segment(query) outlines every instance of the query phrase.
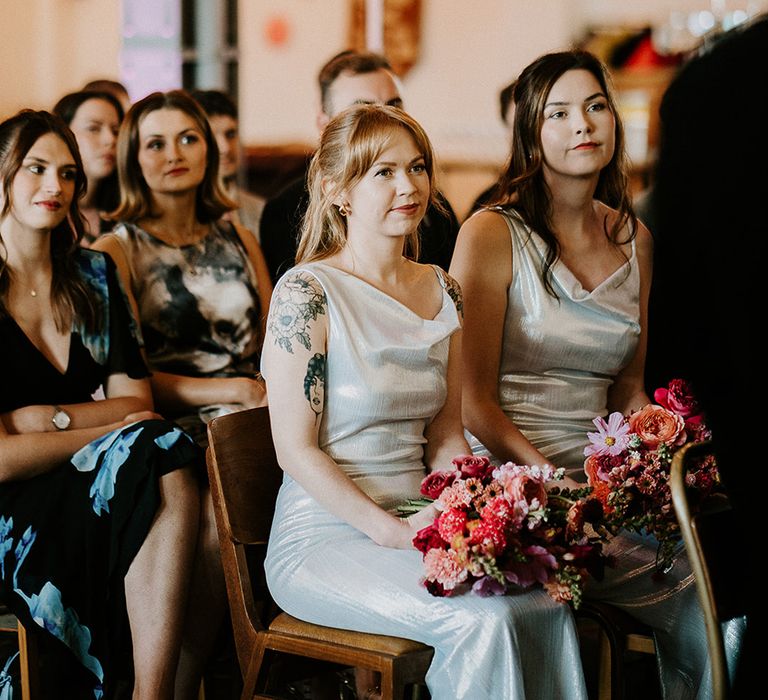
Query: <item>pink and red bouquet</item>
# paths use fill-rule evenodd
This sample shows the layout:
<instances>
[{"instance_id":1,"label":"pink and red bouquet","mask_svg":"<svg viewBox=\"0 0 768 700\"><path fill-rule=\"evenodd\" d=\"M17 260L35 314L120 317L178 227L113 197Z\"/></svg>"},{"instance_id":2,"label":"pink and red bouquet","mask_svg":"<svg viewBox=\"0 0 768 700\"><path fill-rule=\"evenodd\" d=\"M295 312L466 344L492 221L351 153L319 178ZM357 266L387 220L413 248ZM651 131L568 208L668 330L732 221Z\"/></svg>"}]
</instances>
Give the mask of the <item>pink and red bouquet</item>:
<instances>
[{"instance_id":1,"label":"pink and red bouquet","mask_svg":"<svg viewBox=\"0 0 768 700\"><path fill-rule=\"evenodd\" d=\"M606 526L614 532L621 528L655 536L659 543L658 556L659 570L666 570L673 561L675 548L681 537L673 506L669 484L670 467L674 453L685 444L709 439L711 435L704 422L700 407L685 380L673 379L666 388L656 390L654 396L655 404L649 404L627 416L617 412L611 414L607 420L594 418L597 432L588 433L590 443L584 450L586 458L584 467L593 496L599 499L603 506ZM714 455L701 458L687 474L687 486L703 499L719 489L719 480Z\"/></svg>"},{"instance_id":2,"label":"pink and red bouquet","mask_svg":"<svg viewBox=\"0 0 768 700\"><path fill-rule=\"evenodd\" d=\"M541 584L556 601L571 601L578 608L587 574L602 578L604 561L601 551L603 535L601 531L602 503L588 495L589 489L572 491L549 483L563 478L563 471L548 466L522 466L509 463L495 468L486 457L461 456L453 460L454 471L433 472L422 481L421 492L440 512L433 524L419 531L413 545L423 553L426 587L434 596L447 596L470 590L479 595L502 595Z\"/></svg>"}]
</instances>

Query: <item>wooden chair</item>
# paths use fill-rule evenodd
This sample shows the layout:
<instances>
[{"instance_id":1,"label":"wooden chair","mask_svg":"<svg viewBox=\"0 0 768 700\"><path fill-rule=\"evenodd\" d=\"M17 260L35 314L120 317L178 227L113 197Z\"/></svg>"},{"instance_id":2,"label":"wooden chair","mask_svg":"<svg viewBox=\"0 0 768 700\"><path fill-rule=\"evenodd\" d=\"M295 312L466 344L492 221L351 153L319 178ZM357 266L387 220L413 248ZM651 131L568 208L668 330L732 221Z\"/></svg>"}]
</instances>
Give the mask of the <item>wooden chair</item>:
<instances>
[{"instance_id":1,"label":"wooden chair","mask_svg":"<svg viewBox=\"0 0 768 700\"><path fill-rule=\"evenodd\" d=\"M40 697L38 680L37 676L38 662L37 644L34 635L29 635L26 629L18 619L4 605L0 605L0 632L15 632L18 639L20 675L21 685L21 700L36 700Z\"/></svg>"},{"instance_id":2,"label":"wooden chair","mask_svg":"<svg viewBox=\"0 0 768 700\"><path fill-rule=\"evenodd\" d=\"M697 458L712 452L710 441L683 446L673 457L670 479L672 498L683 539L695 578L699 600L704 613L713 683L713 700L723 700L729 696L730 684L722 632L721 623L746 614L745 600L755 592L748 592L737 571L740 554L735 551L739 544L738 529L734 513L725 497L709 500L694 511L690 506L685 481L687 471Z\"/></svg>"},{"instance_id":3,"label":"wooden chair","mask_svg":"<svg viewBox=\"0 0 768 700\"><path fill-rule=\"evenodd\" d=\"M596 623L601 633L599 647L597 688L598 700L622 700L627 695L625 666L627 653L655 654L655 644L651 629L622 610L610 604L597 601L584 600L575 614L577 620L586 619Z\"/></svg>"},{"instance_id":4,"label":"wooden chair","mask_svg":"<svg viewBox=\"0 0 768 700\"><path fill-rule=\"evenodd\" d=\"M280 612L269 622L273 607L264 580L263 564L277 492L283 477L273 447L267 408L256 408L216 418L208 426L209 443L207 463L237 653L243 680L242 699L269 697L255 693L266 693L270 668L284 654L374 670L381 674L382 700L398 700L403 697L407 686L422 683L434 649L414 641L384 636L346 631L307 623Z\"/></svg>"}]
</instances>

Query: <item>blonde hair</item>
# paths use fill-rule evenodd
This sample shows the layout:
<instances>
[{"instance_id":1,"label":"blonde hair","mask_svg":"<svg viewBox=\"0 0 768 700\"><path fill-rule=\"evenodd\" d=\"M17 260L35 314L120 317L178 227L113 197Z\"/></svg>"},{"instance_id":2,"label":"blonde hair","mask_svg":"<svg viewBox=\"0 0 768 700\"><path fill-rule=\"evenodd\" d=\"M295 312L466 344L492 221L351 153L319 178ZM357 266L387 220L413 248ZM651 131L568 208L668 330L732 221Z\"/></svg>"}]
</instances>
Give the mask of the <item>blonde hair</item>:
<instances>
[{"instance_id":1,"label":"blonde hair","mask_svg":"<svg viewBox=\"0 0 768 700\"><path fill-rule=\"evenodd\" d=\"M440 206L435 200L435 166L434 151L424 130L414 119L398 108L378 105L358 105L342 112L329 122L322 134L320 145L311 162L308 175L309 205L304 218L296 258L297 264L326 258L345 248L347 237L347 222L334 204L340 193L353 187L360 181L399 132L404 131L410 135L423 158L430 185L430 203L439 210ZM419 256L419 235L417 230L406 238L405 254L415 260Z\"/></svg>"}]
</instances>

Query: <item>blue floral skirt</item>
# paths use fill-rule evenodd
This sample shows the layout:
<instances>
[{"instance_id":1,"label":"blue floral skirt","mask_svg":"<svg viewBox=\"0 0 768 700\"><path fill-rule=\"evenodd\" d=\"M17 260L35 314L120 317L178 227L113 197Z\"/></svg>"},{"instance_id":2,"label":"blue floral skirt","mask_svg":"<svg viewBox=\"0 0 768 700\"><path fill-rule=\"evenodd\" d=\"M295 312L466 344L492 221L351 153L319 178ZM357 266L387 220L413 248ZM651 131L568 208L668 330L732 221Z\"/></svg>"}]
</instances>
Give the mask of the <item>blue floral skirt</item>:
<instances>
[{"instance_id":1,"label":"blue floral skirt","mask_svg":"<svg viewBox=\"0 0 768 700\"><path fill-rule=\"evenodd\" d=\"M178 426L163 419L139 422L109 433L79 450L69 462L29 480L0 484L0 599L32 632L41 627L48 635L39 635L49 667L40 674L45 685L51 684L51 696L43 690L43 697L109 697L114 691L114 671L126 646L127 624L123 579L149 531L159 504L159 478L177 468L202 465L202 452Z\"/></svg>"}]
</instances>

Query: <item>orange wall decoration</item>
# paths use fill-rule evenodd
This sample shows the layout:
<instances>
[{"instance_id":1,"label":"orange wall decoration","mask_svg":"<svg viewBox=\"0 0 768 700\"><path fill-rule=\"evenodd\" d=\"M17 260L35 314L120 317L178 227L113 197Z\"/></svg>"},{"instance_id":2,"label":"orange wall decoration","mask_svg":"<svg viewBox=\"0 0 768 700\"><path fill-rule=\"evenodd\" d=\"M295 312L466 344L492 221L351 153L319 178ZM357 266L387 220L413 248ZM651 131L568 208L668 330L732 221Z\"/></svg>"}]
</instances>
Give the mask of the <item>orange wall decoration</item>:
<instances>
[{"instance_id":1,"label":"orange wall decoration","mask_svg":"<svg viewBox=\"0 0 768 700\"><path fill-rule=\"evenodd\" d=\"M402 77L414 66L419 56L421 28L421 0L350 0L350 23L349 40L350 48L358 50L370 50L382 53L388 58L396 74ZM381 43L374 41L374 45L370 45L370 29L368 21L371 13L380 13L382 26L374 28L374 33L378 30Z\"/></svg>"}]
</instances>

